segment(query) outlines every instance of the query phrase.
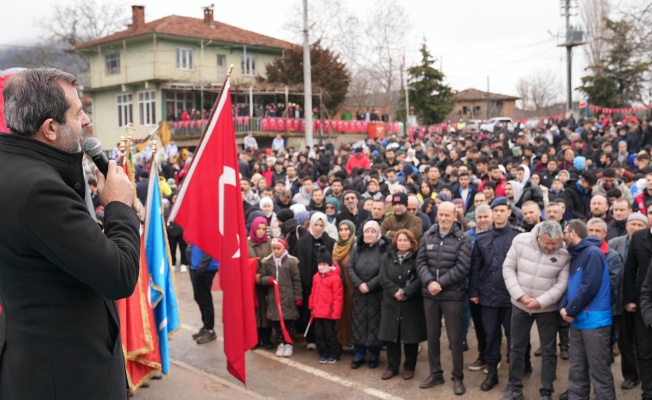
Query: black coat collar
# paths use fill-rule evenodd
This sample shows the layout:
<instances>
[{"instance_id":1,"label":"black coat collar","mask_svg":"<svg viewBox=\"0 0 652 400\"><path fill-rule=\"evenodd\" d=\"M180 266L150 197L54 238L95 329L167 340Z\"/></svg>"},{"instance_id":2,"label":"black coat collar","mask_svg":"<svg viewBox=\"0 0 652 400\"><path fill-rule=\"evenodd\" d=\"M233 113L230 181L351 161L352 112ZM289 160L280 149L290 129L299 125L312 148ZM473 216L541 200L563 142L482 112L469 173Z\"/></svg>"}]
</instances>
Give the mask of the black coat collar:
<instances>
[{"instance_id":1,"label":"black coat collar","mask_svg":"<svg viewBox=\"0 0 652 400\"><path fill-rule=\"evenodd\" d=\"M83 152L71 153L65 152L55 148L35 139L13 134L0 134L0 149L2 152L13 153L44 162L47 164L59 174L66 185L70 187L79 195L82 200L85 198L85 191L84 176L82 168Z\"/></svg>"}]
</instances>

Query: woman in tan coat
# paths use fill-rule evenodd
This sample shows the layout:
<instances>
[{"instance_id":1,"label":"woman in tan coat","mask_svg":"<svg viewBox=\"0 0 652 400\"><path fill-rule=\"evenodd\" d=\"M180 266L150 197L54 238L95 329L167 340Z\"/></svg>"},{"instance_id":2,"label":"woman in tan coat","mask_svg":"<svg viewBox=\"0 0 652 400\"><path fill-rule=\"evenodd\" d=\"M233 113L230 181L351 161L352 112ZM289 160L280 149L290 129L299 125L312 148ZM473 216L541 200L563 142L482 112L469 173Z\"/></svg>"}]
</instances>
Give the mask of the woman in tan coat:
<instances>
[{"instance_id":1,"label":"woman in tan coat","mask_svg":"<svg viewBox=\"0 0 652 400\"><path fill-rule=\"evenodd\" d=\"M250 234L248 241L248 253L250 259L255 258L259 259L259 266L263 259L272 253L270 238L268 237L267 230L268 226L266 218L261 216L255 218L251 225ZM256 315L256 321L259 341L256 348L261 347L268 349L272 349L273 345L270 340L271 332L271 325L266 315L267 304L266 299L268 289L260 284L255 284L255 291L257 300Z\"/></svg>"},{"instance_id":2,"label":"woman in tan coat","mask_svg":"<svg viewBox=\"0 0 652 400\"><path fill-rule=\"evenodd\" d=\"M342 220L338 227L338 240L333 249L333 260L340 268L341 273L344 286L344 298L342 316L336 323L337 338L341 346L346 347L353 347L351 336L351 319L353 291L354 290L346 270L356 234L355 224L348 220Z\"/></svg>"}]
</instances>

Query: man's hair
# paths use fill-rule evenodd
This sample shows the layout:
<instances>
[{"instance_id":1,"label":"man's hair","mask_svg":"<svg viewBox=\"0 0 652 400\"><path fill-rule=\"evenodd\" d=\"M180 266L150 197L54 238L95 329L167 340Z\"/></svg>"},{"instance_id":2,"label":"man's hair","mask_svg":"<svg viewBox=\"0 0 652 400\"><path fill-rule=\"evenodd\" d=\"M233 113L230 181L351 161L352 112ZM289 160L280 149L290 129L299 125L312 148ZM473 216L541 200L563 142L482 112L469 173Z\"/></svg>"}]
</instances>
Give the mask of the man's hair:
<instances>
[{"instance_id":1,"label":"man's hair","mask_svg":"<svg viewBox=\"0 0 652 400\"><path fill-rule=\"evenodd\" d=\"M458 178L465 177L463 176L467 177L471 177L470 176L468 172L460 172L462 173L458 173Z\"/></svg>"},{"instance_id":2,"label":"man's hair","mask_svg":"<svg viewBox=\"0 0 652 400\"><path fill-rule=\"evenodd\" d=\"M617 203L625 203L627 206L629 210L632 210L632 206L630 202L625 198L623 197L622 197L615 199L613 203L614 205ZM613 197L615 197L614 195Z\"/></svg>"},{"instance_id":3,"label":"man's hair","mask_svg":"<svg viewBox=\"0 0 652 400\"><path fill-rule=\"evenodd\" d=\"M484 184L483 188L487 188L488 187L495 191L496 190L496 186L495 182L490 181L486 181Z\"/></svg>"},{"instance_id":4,"label":"man's hair","mask_svg":"<svg viewBox=\"0 0 652 400\"><path fill-rule=\"evenodd\" d=\"M489 205L487 204L482 204L476 208L475 212L476 216L478 213L487 213L491 214L491 209Z\"/></svg>"},{"instance_id":5,"label":"man's hair","mask_svg":"<svg viewBox=\"0 0 652 400\"><path fill-rule=\"evenodd\" d=\"M606 223L603 219L599 218L592 218L587 222L587 226L592 225L590 224L598 223L601 225L603 232L607 232L608 228Z\"/></svg>"},{"instance_id":6,"label":"man's hair","mask_svg":"<svg viewBox=\"0 0 652 400\"><path fill-rule=\"evenodd\" d=\"M616 177L616 173L614 169L612 168L605 168L603 172L603 177L607 177L614 178Z\"/></svg>"},{"instance_id":7,"label":"man's hair","mask_svg":"<svg viewBox=\"0 0 652 400\"><path fill-rule=\"evenodd\" d=\"M569 231L573 231L581 238L579 239L584 239L588 234L588 232L586 226L582 220L578 219L571 219L567 224Z\"/></svg>"},{"instance_id":8,"label":"man's hair","mask_svg":"<svg viewBox=\"0 0 652 400\"><path fill-rule=\"evenodd\" d=\"M622 191L616 187L612 187L606 194L608 199L614 197L618 199L621 199ZM629 203L626 199L622 199L623 200L627 201L628 205Z\"/></svg>"},{"instance_id":9,"label":"man's hair","mask_svg":"<svg viewBox=\"0 0 652 400\"><path fill-rule=\"evenodd\" d=\"M344 184L343 183L342 179L336 177L336 178L333 179L331 183L331 187L334 183L339 182L340 184Z\"/></svg>"},{"instance_id":10,"label":"man's hair","mask_svg":"<svg viewBox=\"0 0 652 400\"><path fill-rule=\"evenodd\" d=\"M562 236L563 232L561 226L558 222L549 220L541 223L539 226L538 234L541 236L545 235L554 240L555 239Z\"/></svg>"},{"instance_id":11,"label":"man's hair","mask_svg":"<svg viewBox=\"0 0 652 400\"><path fill-rule=\"evenodd\" d=\"M498 169L499 169L499 166L496 164L491 164L493 165L489 165L488 170L491 171Z\"/></svg>"},{"instance_id":12,"label":"man's hair","mask_svg":"<svg viewBox=\"0 0 652 400\"><path fill-rule=\"evenodd\" d=\"M527 201L526 201L522 204L521 209L522 209L529 206L536 206L539 210L540 212L540 208L539 205L535 201L529 200Z\"/></svg>"},{"instance_id":13,"label":"man's hair","mask_svg":"<svg viewBox=\"0 0 652 400\"><path fill-rule=\"evenodd\" d=\"M582 178L590 185L595 185L597 181L597 178L595 174L591 171L586 171L586 170L582 172L581 177Z\"/></svg>"},{"instance_id":14,"label":"man's hair","mask_svg":"<svg viewBox=\"0 0 652 400\"><path fill-rule=\"evenodd\" d=\"M66 84L76 87L78 82L76 77L68 73L52 68L38 68L23 71L11 78L6 84L3 91L4 101L4 112L6 123L12 132L22 136L33 137L45 120L51 118L60 124L66 124L65 114L71 106L61 85Z\"/></svg>"}]
</instances>

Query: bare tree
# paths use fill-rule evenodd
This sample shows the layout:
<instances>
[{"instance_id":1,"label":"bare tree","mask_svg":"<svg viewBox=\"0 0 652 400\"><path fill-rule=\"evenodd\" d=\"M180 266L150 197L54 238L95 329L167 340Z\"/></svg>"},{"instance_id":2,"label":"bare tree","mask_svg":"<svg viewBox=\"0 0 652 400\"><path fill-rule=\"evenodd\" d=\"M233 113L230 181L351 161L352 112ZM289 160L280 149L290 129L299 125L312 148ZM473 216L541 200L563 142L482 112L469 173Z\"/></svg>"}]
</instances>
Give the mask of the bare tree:
<instances>
[{"instance_id":1,"label":"bare tree","mask_svg":"<svg viewBox=\"0 0 652 400\"><path fill-rule=\"evenodd\" d=\"M311 41L321 40L322 45L340 54L352 76L347 103L358 106L370 107L372 101L388 109L390 115L394 114L398 104L400 87L401 61L405 47L406 38L409 28L407 14L403 6L396 4L390 0L375 0L372 7L373 11L363 19L358 17L348 9L345 2L341 0L316 0L310 2L309 17ZM297 7L295 18L286 25L287 29L296 33L298 42L302 36L302 11Z\"/></svg>"},{"instance_id":2,"label":"bare tree","mask_svg":"<svg viewBox=\"0 0 652 400\"><path fill-rule=\"evenodd\" d=\"M50 38L57 42L72 46L105 36L124 28L128 22L127 7L125 2L121 0L102 3L95 0L78 0L73 3L64 4L60 3L53 6L52 15L44 21L39 20L38 24L44 28Z\"/></svg>"},{"instance_id":3,"label":"bare tree","mask_svg":"<svg viewBox=\"0 0 652 400\"><path fill-rule=\"evenodd\" d=\"M580 14L585 29L587 45L584 48L588 63L588 67L595 74L603 74L601 70L603 66L609 50L609 41L607 35L607 21L611 8L609 0L581 0L579 6Z\"/></svg>"},{"instance_id":4,"label":"bare tree","mask_svg":"<svg viewBox=\"0 0 652 400\"><path fill-rule=\"evenodd\" d=\"M539 112L550 106L558 99L561 92L555 74L551 70L548 70L535 73L527 77L518 80L516 88L523 104L523 109Z\"/></svg>"}]
</instances>

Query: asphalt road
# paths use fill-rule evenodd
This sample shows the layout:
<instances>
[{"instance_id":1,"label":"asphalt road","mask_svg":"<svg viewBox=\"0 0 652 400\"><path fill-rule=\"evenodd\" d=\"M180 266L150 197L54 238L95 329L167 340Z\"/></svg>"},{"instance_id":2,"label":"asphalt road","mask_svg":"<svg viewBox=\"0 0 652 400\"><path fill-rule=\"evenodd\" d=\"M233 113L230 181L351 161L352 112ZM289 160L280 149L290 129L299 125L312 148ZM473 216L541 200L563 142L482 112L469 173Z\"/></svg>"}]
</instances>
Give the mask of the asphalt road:
<instances>
[{"instance_id":1,"label":"asphalt road","mask_svg":"<svg viewBox=\"0 0 652 400\"><path fill-rule=\"evenodd\" d=\"M466 394L462 396L455 396L450 378L452 363L444 331L442 341L442 364L446 381L443 385L428 389L419 389L419 382L428 375L427 344L422 344L423 349L419 354L415 379L406 381L399 375L388 381L382 381L380 377L387 367L385 353L381 354L381 363L378 369L369 369L366 365L357 370L349 368L353 357L352 352L345 352L337 365L319 364L317 352L305 350L305 341L299 340L295 347L295 354L289 358L277 358L272 350L255 350L247 352L247 387L244 386L227 372L221 333L221 324L217 323L218 340L199 346L190 337L201 325L200 314L193 297L188 273L175 273L182 325L170 343L172 363L171 372L161 380L150 381L150 387L141 389L133 396L135 400L181 399L185 400L228 399L302 399L310 400L375 399L391 400L445 399L468 398L487 400L501 399L507 389L508 365L503 362L499 370L500 383L489 392L480 391L480 385L485 376L481 371L473 372L465 368L477 358L476 344L472 327L468 336L470 350L464 353ZM526 399L539 399L541 358L532 356L534 373L524 379L524 394ZM612 369L616 386L616 397L623 400L640 398L640 386L628 391L621 390L620 358L616 357ZM568 360L558 359L554 399L567 388ZM221 321L221 292L213 292L216 311L216 321ZM531 336L533 351L538 348L538 336L534 325ZM502 353L504 358L506 346L504 342Z\"/></svg>"}]
</instances>

